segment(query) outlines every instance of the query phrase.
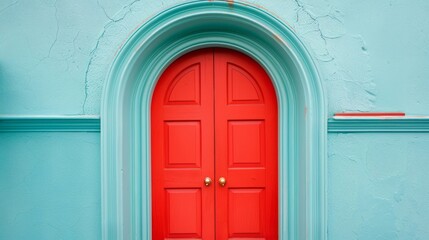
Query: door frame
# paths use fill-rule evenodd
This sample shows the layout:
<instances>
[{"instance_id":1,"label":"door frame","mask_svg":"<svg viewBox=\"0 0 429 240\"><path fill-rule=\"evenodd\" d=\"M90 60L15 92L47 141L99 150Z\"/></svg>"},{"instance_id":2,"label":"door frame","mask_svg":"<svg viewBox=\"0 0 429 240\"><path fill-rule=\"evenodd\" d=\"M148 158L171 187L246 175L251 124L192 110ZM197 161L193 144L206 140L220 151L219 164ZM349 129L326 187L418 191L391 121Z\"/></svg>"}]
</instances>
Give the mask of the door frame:
<instances>
[{"instance_id":1,"label":"door frame","mask_svg":"<svg viewBox=\"0 0 429 240\"><path fill-rule=\"evenodd\" d=\"M212 47L230 48L244 53L256 60L266 71L273 82L277 96L279 112L279 239L327 239L326 200L326 176L327 108L322 84L315 65L308 51L291 28L259 7L236 1L194 1L175 6L158 14L140 26L123 44L111 66L104 86L102 99L101 114L102 235L102 239L151 239L150 110L152 93L159 76L170 63L185 53L201 48Z\"/></svg>"}]
</instances>

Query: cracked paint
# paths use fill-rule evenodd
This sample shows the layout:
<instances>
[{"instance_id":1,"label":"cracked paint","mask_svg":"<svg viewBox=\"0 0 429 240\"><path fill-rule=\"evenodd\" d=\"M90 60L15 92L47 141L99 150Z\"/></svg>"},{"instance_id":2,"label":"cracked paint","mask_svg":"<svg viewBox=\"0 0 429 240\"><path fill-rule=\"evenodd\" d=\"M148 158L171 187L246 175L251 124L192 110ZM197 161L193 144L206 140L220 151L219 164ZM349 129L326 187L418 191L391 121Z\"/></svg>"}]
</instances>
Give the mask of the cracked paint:
<instances>
[{"instance_id":1,"label":"cracked paint","mask_svg":"<svg viewBox=\"0 0 429 240\"><path fill-rule=\"evenodd\" d=\"M57 1L59 0L56 0L53 6L55 10L55 15L56 29L55 38L50 47L48 52L48 56L46 57L50 57L51 55L52 49L57 42L58 38L59 28L58 18L58 14Z\"/></svg>"},{"instance_id":2,"label":"cracked paint","mask_svg":"<svg viewBox=\"0 0 429 240\"><path fill-rule=\"evenodd\" d=\"M97 4L103 11L105 15L109 20L113 21L113 20L107 13L105 8L103 7L105 6L102 6L99 0L97 0Z\"/></svg>"},{"instance_id":3,"label":"cracked paint","mask_svg":"<svg viewBox=\"0 0 429 240\"><path fill-rule=\"evenodd\" d=\"M311 6L302 2L297 0L296 2L296 18L294 27L299 35L303 37L304 40L308 40L309 45L310 45L315 53L315 57L320 61L329 63L335 60L334 56L328 50L329 46L328 41L334 39L341 38L345 33L342 27L341 17L341 13L330 6L323 8L327 9L318 15L313 14L312 11ZM85 76L85 89L84 100L82 106L82 113L92 113L95 111L88 108L93 105L92 102L88 105L88 98L91 98L95 94L89 93L93 91L91 84L95 82L87 79L92 78L91 73L93 65L94 59L96 56L95 52L102 54L106 54L104 51L99 49L100 43L105 36L106 32L111 30L110 28L120 23L131 11L131 6L137 3L139 1L134 1L127 6L123 7L121 11L114 15L120 17L111 17L107 12L104 6L98 0L97 4L102 11L106 18L110 20L104 27L103 31L98 38L94 48L91 51L91 56L86 69ZM251 2L254 5L264 5L263 3ZM105 80L99 77L98 77L99 81ZM233 2L228 1L230 6ZM112 44L113 47L118 45Z\"/></svg>"},{"instance_id":4,"label":"cracked paint","mask_svg":"<svg viewBox=\"0 0 429 240\"><path fill-rule=\"evenodd\" d=\"M260 6L278 18L283 19L286 24L292 25L293 29L309 48L313 56L319 63L319 70L328 87L329 112L354 111L367 111L374 108L376 96L374 79L372 75L372 68L368 61L371 57L370 50L364 42L362 35L347 31L344 24L344 13L332 3L324 1L309 1L305 0L283 1L277 0L269 3L261 1L248 1L251 5ZM157 12L161 11L169 6L186 1L180 1L166 5L163 0L155 3L142 0L130 1L122 4L98 0L93 5L105 20L96 38L91 41L86 41L86 34L81 31L75 31L70 37L71 53L63 51L65 42L64 37L66 30L63 19L59 19L60 15L64 10L62 1L56 1L48 4L55 9L55 32L48 50L35 66L36 70L53 61L63 61L63 72L76 70L72 61L76 58L76 54L86 56L86 63L80 62L79 70L83 76L81 87L82 91L79 110L74 110L73 114L98 114L100 110L100 105L102 86L110 65L117 50L134 29L141 25L142 21ZM338 51L338 42L345 50L357 44L362 44L361 51L354 53L354 60L349 66L344 50ZM92 44L83 51L76 45L76 41L80 42L85 41ZM350 70L360 65L359 72ZM233 1L227 1L230 6ZM283 7L276 7L281 3Z\"/></svg>"},{"instance_id":5,"label":"cracked paint","mask_svg":"<svg viewBox=\"0 0 429 240\"><path fill-rule=\"evenodd\" d=\"M355 35L353 36L348 36L342 37L349 40L351 48L348 52L339 52L342 56L352 55L362 64L348 64L344 62L335 61L336 66L336 70L331 73L326 79L326 85L328 89L327 92L337 92L329 96L330 112L340 112L344 111L355 112L361 112L370 111L374 108L376 99L376 87L374 79L372 66L369 64L371 56L368 48L361 35ZM336 52L341 51L341 48L332 50Z\"/></svg>"},{"instance_id":6,"label":"cracked paint","mask_svg":"<svg viewBox=\"0 0 429 240\"><path fill-rule=\"evenodd\" d=\"M0 96L0 110L4 113L24 113L32 110L36 113L99 114L102 87L108 68L120 46L133 31L151 16L169 7L187 1L148 1L144 0L122 2L98 0L81 4L58 0L51 0L42 2L33 2L25 8L21 1L10 1L0 4L0 14L5 20L13 15L17 26L28 26L25 31L18 28L7 30L12 34L0 36L5 48L3 54L17 58L11 67L7 61L2 67L6 80L1 89L5 89ZM374 35L362 28L356 28L356 24L366 21L374 21L364 16L358 21L351 18L353 8L342 2L335 1L285 0L262 1L258 0L244 0L250 5L259 6L291 27L304 43L317 63L320 75L325 82L330 113L346 111L371 111L376 109L385 110L406 111L406 109L414 109L413 113L424 112L426 100L423 93L413 94L429 87L424 80L426 69L420 68L422 72L407 73L420 84L412 82L405 87L408 97L395 100L399 108L395 108L393 104L388 108L380 109L379 104L386 105L386 97L394 98L393 91L380 91L378 84L386 86L391 79L407 79L406 74L381 73L380 67L396 66L392 70L399 69L394 58L390 57L383 62L383 55L380 56L380 45L374 44ZM418 29L416 41L420 41L424 46L428 43L426 31L423 27ZM413 47L420 51L412 54L424 60L429 54L425 48ZM384 4L390 8L386 10L403 8L404 4L396 1ZM60 88L60 91L52 91L48 95L41 92L50 86ZM13 108L1 103L7 101L1 99L16 99ZM14 50L13 44L21 46L21 51ZM37 93L37 100L32 96L28 92ZM35 15L34 21L24 17ZM383 54L389 54L396 51L383 51ZM15 36L13 40L6 41L9 36ZM360 6L368 3L364 2L356 3ZM28 25L39 21L36 26ZM18 86L25 86L20 91ZM366 24L368 30L372 27Z\"/></svg>"},{"instance_id":7,"label":"cracked paint","mask_svg":"<svg viewBox=\"0 0 429 240\"><path fill-rule=\"evenodd\" d=\"M17 5L19 1L15 1L9 4L4 7L3 6L0 10L0 15L7 10L12 7L16 5L16 3Z\"/></svg>"},{"instance_id":8,"label":"cracked paint","mask_svg":"<svg viewBox=\"0 0 429 240\"><path fill-rule=\"evenodd\" d=\"M296 8L295 21L294 27L298 35L307 43L320 65L319 66L322 77L326 83L326 89L328 93L329 111L330 115L336 112L351 111L361 112L366 111L370 111L374 108L376 97L376 87L370 62L370 55L369 50L363 39L362 35L347 32L344 23L344 14L328 2L324 1L309 1L295 0ZM353 56L354 64L347 64L347 59ZM359 45L359 49L354 46Z\"/></svg>"},{"instance_id":9,"label":"cracked paint","mask_svg":"<svg viewBox=\"0 0 429 240\"><path fill-rule=\"evenodd\" d=\"M87 103L90 91L95 90L101 91L102 88L101 85L97 86L94 90L90 85L90 76L93 66L94 61L98 61L97 54L104 55L104 53L100 53L99 48L105 39L107 32L113 29L118 30L117 26L112 26L118 24L128 16L133 11L133 7L135 4L140 2L140 0L136 0L122 7L120 11L112 17L108 16L106 9L97 0L97 4L102 10L105 15L109 20L105 25L94 46L90 52L90 58L87 65L85 72L84 85L84 98L82 106L82 114L87 114ZM118 39L114 45L109 41L108 43L115 47L119 47L119 43ZM104 63L105 71L107 71L107 67L111 63ZM104 78L98 77L100 82L103 82ZM99 99L101 96L101 92L99 91L97 95ZM97 110L89 109L90 113L93 113ZM99 64L95 71L99 70L98 68L103 66ZM108 59L112 60L112 56ZM121 41L123 39L117 38ZM114 34L109 35L113 36Z\"/></svg>"},{"instance_id":10,"label":"cracked paint","mask_svg":"<svg viewBox=\"0 0 429 240\"><path fill-rule=\"evenodd\" d=\"M310 44L316 52L316 56L319 61L329 62L334 60L334 57L331 56L327 48L327 38L324 34L320 26L319 19L326 17L340 21L334 16L329 15L329 14L321 16L313 16L312 12L308 10L305 4L298 0L294 0L297 6L296 13L296 17L295 21L296 25L295 27L298 31L298 33L304 36L304 38L311 38ZM318 43L314 41L315 37L322 41L322 44L318 44Z\"/></svg>"},{"instance_id":11,"label":"cracked paint","mask_svg":"<svg viewBox=\"0 0 429 240\"><path fill-rule=\"evenodd\" d=\"M92 4L88 2L77 4L66 1L59 0L55 1L32 1L24 3L21 1L0 14L1 22L7 24L0 24L0 31L8 34L0 34L0 66L1 70L0 77L0 114L81 114L82 106L80 96L83 86L84 69L90 50L89 45L93 43L87 40L96 33L93 29L97 23L97 14L92 14L92 22L87 22L82 16L84 9ZM14 19L13 23L7 19Z\"/></svg>"}]
</instances>

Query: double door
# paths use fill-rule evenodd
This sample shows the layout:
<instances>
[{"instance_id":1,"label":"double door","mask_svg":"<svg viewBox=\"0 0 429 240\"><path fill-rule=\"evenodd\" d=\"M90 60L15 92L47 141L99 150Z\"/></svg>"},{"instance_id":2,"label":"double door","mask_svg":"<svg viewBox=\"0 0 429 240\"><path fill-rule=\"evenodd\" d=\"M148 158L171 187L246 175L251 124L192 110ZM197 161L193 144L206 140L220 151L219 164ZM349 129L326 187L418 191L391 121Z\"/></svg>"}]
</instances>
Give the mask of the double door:
<instances>
[{"instance_id":1,"label":"double door","mask_svg":"<svg viewBox=\"0 0 429 240\"><path fill-rule=\"evenodd\" d=\"M194 51L178 58L164 71L157 84L153 95L151 109L151 165L152 209L152 239L202 239L206 240L245 239L278 239L278 123L276 95L270 79L262 67L250 57L233 50L217 48L212 48Z\"/></svg>"}]
</instances>

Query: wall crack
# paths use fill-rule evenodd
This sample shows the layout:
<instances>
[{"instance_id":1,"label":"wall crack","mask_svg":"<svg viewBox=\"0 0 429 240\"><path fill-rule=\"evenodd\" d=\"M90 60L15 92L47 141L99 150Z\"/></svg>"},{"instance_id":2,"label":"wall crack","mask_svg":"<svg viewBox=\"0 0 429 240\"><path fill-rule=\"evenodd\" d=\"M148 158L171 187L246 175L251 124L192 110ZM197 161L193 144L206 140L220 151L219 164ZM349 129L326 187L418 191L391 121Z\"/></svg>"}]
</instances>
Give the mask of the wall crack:
<instances>
[{"instance_id":1,"label":"wall crack","mask_svg":"<svg viewBox=\"0 0 429 240\"><path fill-rule=\"evenodd\" d=\"M136 3L142 0L136 0L122 7L120 11L112 17L109 16L105 8L101 4L98 0L97 0L97 4L102 10L104 14L109 20L104 26L102 32L99 37L98 37L94 47L92 49L89 54L90 58L87 65L85 73L84 82L84 98L82 106L82 114L86 114L85 108L88 99L89 81L90 70L93 64L94 59L97 55L97 51L103 38L104 38L109 27L110 27L114 24L119 22L123 20L132 12L132 8ZM116 18L115 20L115 16L119 16Z\"/></svg>"},{"instance_id":2,"label":"wall crack","mask_svg":"<svg viewBox=\"0 0 429 240\"><path fill-rule=\"evenodd\" d=\"M2 14L8 9L12 7L17 4L18 4L19 1L14 1L16 2L13 2L2 9L0 11L0 16Z\"/></svg>"},{"instance_id":3,"label":"wall crack","mask_svg":"<svg viewBox=\"0 0 429 240\"><path fill-rule=\"evenodd\" d=\"M295 21L298 25L303 26L310 28L309 30L305 30L301 33L303 36L310 33L316 33L323 43L323 53L317 54L320 61L326 62L330 62L335 59L330 53L328 49L328 44L327 39L336 39L341 37L344 35L340 34L330 36L324 33L320 25L320 19L328 18L342 24L341 20L331 14L327 14L319 16L314 16L300 0L294 0L297 6L296 15ZM302 17L308 17L307 23ZM304 14L301 18L299 14ZM312 25L315 28L311 29Z\"/></svg>"}]
</instances>

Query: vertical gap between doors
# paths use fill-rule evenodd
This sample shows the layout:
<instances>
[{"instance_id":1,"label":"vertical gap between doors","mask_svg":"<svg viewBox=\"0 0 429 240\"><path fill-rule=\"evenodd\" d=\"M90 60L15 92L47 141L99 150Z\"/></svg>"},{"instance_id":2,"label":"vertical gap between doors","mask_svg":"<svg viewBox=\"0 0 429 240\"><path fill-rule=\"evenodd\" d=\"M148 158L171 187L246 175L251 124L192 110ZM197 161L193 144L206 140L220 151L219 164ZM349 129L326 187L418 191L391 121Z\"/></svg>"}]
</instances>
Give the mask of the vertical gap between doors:
<instances>
[{"instance_id":1,"label":"vertical gap between doors","mask_svg":"<svg viewBox=\"0 0 429 240\"><path fill-rule=\"evenodd\" d=\"M213 88L212 86L213 92L213 120L213 133L214 138L213 143L214 143L213 150L214 156L213 177L214 185L213 183L214 191L214 219L214 239L216 240L216 221L217 223L216 214L216 204L217 206L216 191L216 181L217 177L216 170L216 123L216 113L215 108L216 110L216 106L215 99L216 101L215 95L216 91L215 86L216 86L215 81L216 81L215 56L215 48L212 48L212 59L213 67L212 65L213 75L213 82L212 80Z\"/></svg>"}]
</instances>

